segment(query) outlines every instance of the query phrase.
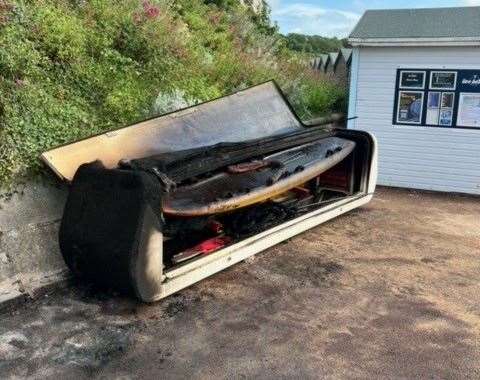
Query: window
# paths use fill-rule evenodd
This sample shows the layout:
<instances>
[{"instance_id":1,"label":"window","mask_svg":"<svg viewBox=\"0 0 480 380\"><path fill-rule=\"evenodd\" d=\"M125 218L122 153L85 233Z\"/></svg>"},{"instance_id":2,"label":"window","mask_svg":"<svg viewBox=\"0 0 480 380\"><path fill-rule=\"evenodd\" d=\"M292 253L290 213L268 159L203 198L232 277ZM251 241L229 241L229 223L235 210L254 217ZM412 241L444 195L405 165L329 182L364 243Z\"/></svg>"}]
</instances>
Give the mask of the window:
<instances>
[{"instance_id":1,"label":"window","mask_svg":"<svg viewBox=\"0 0 480 380\"><path fill-rule=\"evenodd\" d=\"M480 70L466 70L412 69L404 68L397 71L395 98L393 121L393 125L411 125L444 128L475 128L480 129Z\"/></svg>"}]
</instances>

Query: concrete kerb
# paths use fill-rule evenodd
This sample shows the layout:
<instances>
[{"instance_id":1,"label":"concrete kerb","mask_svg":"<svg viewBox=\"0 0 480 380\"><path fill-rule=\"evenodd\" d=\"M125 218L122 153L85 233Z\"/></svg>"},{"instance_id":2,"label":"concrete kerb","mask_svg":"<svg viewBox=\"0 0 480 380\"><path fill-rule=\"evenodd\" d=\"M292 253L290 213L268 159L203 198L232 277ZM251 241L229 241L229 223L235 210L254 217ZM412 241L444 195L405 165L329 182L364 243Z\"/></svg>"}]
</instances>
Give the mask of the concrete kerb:
<instances>
[{"instance_id":1,"label":"concrete kerb","mask_svg":"<svg viewBox=\"0 0 480 380\"><path fill-rule=\"evenodd\" d=\"M35 182L29 182L19 187L15 193L10 196L0 195L0 310L27 299L38 297L38 295L54 286L63 284L68 277L68 272L61 256L58 244L58 231L67 193L67 186Z\"/></svg>"}]
</instances>

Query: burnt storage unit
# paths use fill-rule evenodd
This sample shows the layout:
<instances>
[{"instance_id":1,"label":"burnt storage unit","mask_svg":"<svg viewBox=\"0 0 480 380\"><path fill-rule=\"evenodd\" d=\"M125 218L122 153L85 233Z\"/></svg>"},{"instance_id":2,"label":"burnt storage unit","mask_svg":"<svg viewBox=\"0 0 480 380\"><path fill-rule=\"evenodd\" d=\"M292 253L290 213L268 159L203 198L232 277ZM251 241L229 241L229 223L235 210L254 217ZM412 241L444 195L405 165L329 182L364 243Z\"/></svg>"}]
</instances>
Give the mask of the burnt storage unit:
<instances>
[{"instance_id":1,"label":"burnt storage unit","mask_svg":"<svg viewBox=\"0 0 480 380\"><path fill-rule=\"evenodd\" d=\"M375 135L380 146L378 183L382 185L448 192L480 194L480 22L480 7L385 10L372 10L365 13L351 34L349 40L353 47L351 69L351 81L349 103L349 117L358 117L349 121L348 129L369 131Z\"/></svg>"},{"instance_id":2,"label":"burnt storage unit","mask_svg":"<svg viewBox=\"0 0 480 380\"><path fill-rule=\"evenodd\" d=\"M296 115L275 83L268 82L225 97L56 148L44 153L41 157L61 179L70 183L70 191L60 229L60 246L67 265L77 275L99 284L133 291L143 301L152 303L280 242L370 201L376 185L376 143L374 137L367 132L338 129L331 125L305 126Z\"/></svg>"}]
</instances>

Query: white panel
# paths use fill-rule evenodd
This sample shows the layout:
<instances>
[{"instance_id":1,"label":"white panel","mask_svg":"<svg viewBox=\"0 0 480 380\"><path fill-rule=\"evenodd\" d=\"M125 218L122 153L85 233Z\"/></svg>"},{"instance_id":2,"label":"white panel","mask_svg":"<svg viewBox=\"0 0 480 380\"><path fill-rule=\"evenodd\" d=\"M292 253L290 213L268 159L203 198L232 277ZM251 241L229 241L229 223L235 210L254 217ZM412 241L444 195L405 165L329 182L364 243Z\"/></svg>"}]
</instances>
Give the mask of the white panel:
<instances>
[{"instance_id":1,"label":"white panel","mask_svg":"<svg viewBox=\"0 0 480 380\"><path fill-rule=\"evenodd\" d=\"M379 150L379 183L384 185L451 192L461 192L475 194L480 194L480 130L454 129L392 125L394 106L396 72L399 67L417 68L480 69L480 49L473 47L393 47L388 48L359 48L356 80L350 93L355 93L355 103L350 108L355 110L355 114L358 118L355 123L350 123L348 127L371 132L377 137Z\"/></svg>"}]
</instances>

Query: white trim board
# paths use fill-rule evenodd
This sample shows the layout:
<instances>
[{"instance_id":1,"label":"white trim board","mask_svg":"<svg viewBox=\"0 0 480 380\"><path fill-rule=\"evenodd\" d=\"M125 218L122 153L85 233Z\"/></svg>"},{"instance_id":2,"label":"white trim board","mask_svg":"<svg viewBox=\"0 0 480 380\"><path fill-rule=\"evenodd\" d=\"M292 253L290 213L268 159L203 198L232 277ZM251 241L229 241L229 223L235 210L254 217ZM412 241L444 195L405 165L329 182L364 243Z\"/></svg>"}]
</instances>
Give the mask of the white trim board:
<instances>
[{"instance_id":1,"label":"white trim board","mask_svg":"<svg viewBox=\"0 0 480 380\"><path fill-rule=\"evenodd\" d=\"M480 36L478 37L459 37L453 38L449 37L435 38L349 38L349 42L353 47L370 46L412 46L480 46Z\"/></svg>"},{"instance_id":2,"label":"white trim board","mask_svg":"<svg viewBox=\"0 0 480 380\"><path fill-rule=\"evenodd\" d=\"M352 51L351 59L350 78L349 98L348 107L348 117L347 128L350 129L355 129L356 123L356 119L350 119L359 116L356 113L357 99L357 95L359 67L359 49L355 47Z\"/></svg>"}]
</instances>

